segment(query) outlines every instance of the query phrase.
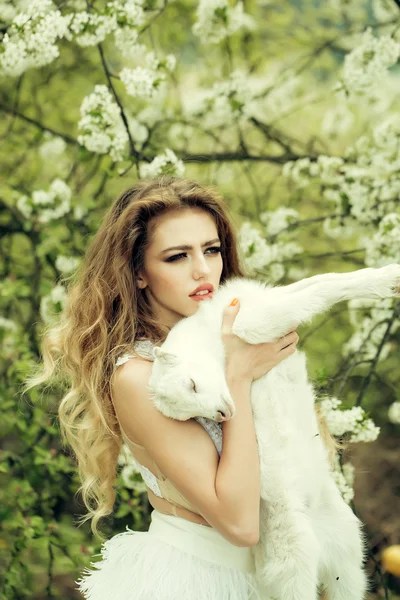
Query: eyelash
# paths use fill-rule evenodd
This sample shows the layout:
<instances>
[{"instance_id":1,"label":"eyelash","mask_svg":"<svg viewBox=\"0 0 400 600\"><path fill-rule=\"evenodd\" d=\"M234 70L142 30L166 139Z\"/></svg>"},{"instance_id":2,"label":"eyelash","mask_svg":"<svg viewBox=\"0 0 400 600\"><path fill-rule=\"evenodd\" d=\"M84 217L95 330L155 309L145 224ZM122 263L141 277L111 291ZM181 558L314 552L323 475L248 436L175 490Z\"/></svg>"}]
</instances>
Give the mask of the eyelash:
<instances>
[{"instance_id":1,"label":"eyelash","mask_svg":"<svg viewBox=\"0 0 400 600\"><path fill-rule=\"evenodd\" d=\"M174 262L182 257L186 255L186 253L179 253L181 254L174 255L168 258L165 262ZM211 247L206 249L208 250L213 250L216 251L211 254L216 254L221 253L221 246L219 247Z\"/></svg>"}]
</instances>

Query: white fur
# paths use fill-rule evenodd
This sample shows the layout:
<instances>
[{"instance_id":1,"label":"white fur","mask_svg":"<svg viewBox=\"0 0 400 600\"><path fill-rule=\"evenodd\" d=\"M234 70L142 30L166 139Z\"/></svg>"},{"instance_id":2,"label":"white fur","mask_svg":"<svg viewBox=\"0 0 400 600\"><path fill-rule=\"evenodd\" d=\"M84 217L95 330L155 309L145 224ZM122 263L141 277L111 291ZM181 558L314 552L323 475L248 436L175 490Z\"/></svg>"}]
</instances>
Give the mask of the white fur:
<instances>
[{"instance_id":1,"label":"white fur","mask_svg":"<svg viewBox=\"0 0 400 600\"><path fill-rule=\"evenodd\" d=\"M260 542L253 548L257 577L266 587L270 597L279 600L317 600L319 584L327 589L329 600L364 600L368 585L363 568L365 545L361 522L342 498L332 478L326 449L318 432L317 417L314 409L315 395L307 375L305 354L298 350L252 384L251 397L261 468ZM400 295L400 265L393 264L378 269L368 268L350 273L318 275L288 286L271 288L259 282L236 278L221 286L210 301L202 301L196 314L177 322L162 346L154 350L155 359L149 386L155 406L166 416L182 421L199 415L218 421L218 411L234 405L225 379L224 348L221 336L223 310L235 296L240 299L240 309L233 325L233 333L249 343L272 342L340 301L355 298L377 298Z\"/></svg>"}]
</instances>

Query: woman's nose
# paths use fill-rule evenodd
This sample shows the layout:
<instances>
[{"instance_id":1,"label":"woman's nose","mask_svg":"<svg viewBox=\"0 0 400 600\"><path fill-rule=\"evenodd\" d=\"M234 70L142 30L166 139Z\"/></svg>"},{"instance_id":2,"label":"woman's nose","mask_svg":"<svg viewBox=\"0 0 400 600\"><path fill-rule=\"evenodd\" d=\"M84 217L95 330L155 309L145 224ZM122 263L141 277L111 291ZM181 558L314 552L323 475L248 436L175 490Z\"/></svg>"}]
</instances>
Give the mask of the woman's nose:
<instances>
[{"instance_id":1,"label":"woman's nose","mask_svg":"<svg viewBox=\"0 0 400 600\"><path fill-rule=\"evenodd\" d=\"M194 277L205 276L209 274L211 270L209 265L207 262L205 257L203 256L204 257L194 260L193 265L193 273Z\"/></svg>"}]
</instances>

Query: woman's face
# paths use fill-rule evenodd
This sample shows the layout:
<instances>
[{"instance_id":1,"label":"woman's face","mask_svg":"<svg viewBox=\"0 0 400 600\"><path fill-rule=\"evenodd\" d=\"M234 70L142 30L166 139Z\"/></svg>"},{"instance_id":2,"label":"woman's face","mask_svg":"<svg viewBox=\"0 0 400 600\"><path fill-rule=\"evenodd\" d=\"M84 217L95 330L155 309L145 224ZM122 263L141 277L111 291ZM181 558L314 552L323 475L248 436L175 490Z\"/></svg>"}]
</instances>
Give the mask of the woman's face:
<instances>
[{"instance_id":1,"label":"woman's face","mask_svg":"<svg viewBox=\"0 0 400 600\"><path fill-rule=\"evenodd\" d=\"M144 268L138 275L137 282L147 295L154 315L162 324L172 326L182 318L195 314L201 302L212 297L212 293L205 296L196 296L197 300L191 295L201 284L210 284L210 288L215 290L218 288L223 267L220 249L222 240L219 239L216 223L211 215L203 209L195 207L170 212L152 219L149 224L150 243L145 253Z\"/></svg>"}]
</instances>

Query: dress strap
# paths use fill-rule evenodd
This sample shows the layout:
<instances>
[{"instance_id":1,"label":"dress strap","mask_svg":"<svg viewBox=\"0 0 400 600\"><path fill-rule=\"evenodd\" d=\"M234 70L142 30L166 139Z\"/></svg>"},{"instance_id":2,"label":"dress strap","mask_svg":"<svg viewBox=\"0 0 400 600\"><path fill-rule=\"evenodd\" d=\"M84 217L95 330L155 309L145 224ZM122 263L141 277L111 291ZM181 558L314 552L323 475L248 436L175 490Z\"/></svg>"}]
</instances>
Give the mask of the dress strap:
<instances>
[{"instance_id":1,"label":"dress strap","mask_svg":"<svg viewBox=\"0 0 400 600\"><path fill-rule=\"evenodd\" d=\"M115 368L125 363L130 359L133 358L135 358L135 355L130 353L126 353L119 357L115 363Z\"/></svg>"}]
</instances>

